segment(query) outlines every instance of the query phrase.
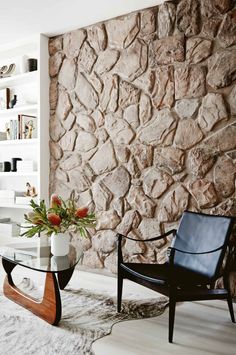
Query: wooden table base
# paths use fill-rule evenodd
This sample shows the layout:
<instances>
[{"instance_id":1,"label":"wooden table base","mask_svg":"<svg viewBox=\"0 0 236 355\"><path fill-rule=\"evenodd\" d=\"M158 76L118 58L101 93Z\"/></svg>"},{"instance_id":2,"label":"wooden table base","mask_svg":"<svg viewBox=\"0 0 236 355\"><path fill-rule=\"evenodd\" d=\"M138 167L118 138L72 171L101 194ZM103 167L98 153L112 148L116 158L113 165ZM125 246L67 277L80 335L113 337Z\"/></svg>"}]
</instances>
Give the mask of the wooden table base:
<instances>
[{"instance_id":1,"label":"wooden table base","mask_svg":"<svg viewBox=\"0 0 236 355\"><path fill-rule=\"evenodd\" d=\"M55 274L50 272L46 273L45 287L44 291L43 300L40 302L36 299L28 295L15 286L11 276L11 272L16 265L8 260L2 258L2 263L7 275L6 275L3 288L4 294L6 297L29 310L36 315L49 323L53 325L57 325L61 318L61 302L60 293L57 280ZM62 283L64 287L69 281L67 276L67 282ZM70 279L72 273L69 278Z\"/></svg>"}]
</instances>

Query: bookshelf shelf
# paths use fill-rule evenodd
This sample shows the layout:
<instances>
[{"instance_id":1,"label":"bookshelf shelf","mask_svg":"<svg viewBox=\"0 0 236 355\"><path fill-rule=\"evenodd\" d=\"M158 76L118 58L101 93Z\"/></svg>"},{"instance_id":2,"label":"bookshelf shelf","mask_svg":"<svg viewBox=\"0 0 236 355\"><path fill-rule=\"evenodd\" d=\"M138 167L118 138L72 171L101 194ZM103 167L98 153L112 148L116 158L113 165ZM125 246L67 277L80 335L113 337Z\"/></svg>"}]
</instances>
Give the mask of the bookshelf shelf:
<instances>
[{"instance_id":1,"label":"bookshelf shelf","mask_svg":"<svg viewBox=\"0 0 236 355\"><path fill-rule=\"evenodd\" d=\"M32 113L36 113L38 108L38 105L36 104L31 104L33 105L29 105L19 106L12 109L8 109L0 110L0 118L2 117L6 117L15 116L19 114Z\"/></svg>"},{"instance_id":2,"label":"bookshelf shelf","mask_svg":"<svg viewBox=\"0 0 236 355\"><path fill-rule=\"evenodd\" d=\"M31 71L33 72L22 73L24 74L13 75L9 77L4 78L0 78L0 89L8 87L20 85L32 82L32 81L37 80L38 72L39 71Z\"/></svg>"},{"instance_id":3,"label":"bookshelf shelf","mask_svg":"<svg viewBox=\"0 0 236 355\"><path fill-rule=\"evenodd\" d=\"M32 171L34 172L0 172L0 177L10 177L25 176L37 176L38 174L38 172L36 171Z\"/></svg>"},{"instance_id":4,"label":"bookshelf shelf","mask_svg":"<svg viewBox=\"0 0 236 355\"><path fill-rule=\"evenodd\" d=\"M22 139L8 140L0 141L0 146L7 146L18 145L22 145L37 144L38 143L38 139L37 138L34 138L30 139Z\"/></svg>"},{"instance_id":5,"label":"bookshelf shelf","mask_svg":"<svg viewBox=\"0 0 236 355\"><path fill-rule=\"evenodd\" d=\"M27 205L22 205L18 204L20 205L14 204L9 204L9 205L7 204L3 205L5 204L0 204L0 208L4 208L17 209L21 209L25 210L25 209L29 210L32 209L31 206Z\"/></svg>"}]
</instances>

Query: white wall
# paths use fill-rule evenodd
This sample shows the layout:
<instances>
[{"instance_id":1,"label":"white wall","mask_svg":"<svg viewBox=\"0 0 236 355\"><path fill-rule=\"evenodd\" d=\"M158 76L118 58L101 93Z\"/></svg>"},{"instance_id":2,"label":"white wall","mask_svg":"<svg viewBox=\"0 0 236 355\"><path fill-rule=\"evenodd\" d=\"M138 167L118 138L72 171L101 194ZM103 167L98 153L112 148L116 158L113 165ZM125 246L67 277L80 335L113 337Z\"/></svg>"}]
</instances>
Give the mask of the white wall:
<instances>
[{"instance_id":1,"label":"white wall","mask_svg":"<svg viewBox=\"0 0 236 355\"><path fill-rule=\"evenodd\" d=\"M157 5L163 2L163 0L39 0L35 1L23 0L17 0L5 1L1 0L0 23L0 45L25 38L32 34L41 33L51 36L65 32L74 29L86 26L104 20L128 13L137 10Z\"/></svg>"}]
</instances>

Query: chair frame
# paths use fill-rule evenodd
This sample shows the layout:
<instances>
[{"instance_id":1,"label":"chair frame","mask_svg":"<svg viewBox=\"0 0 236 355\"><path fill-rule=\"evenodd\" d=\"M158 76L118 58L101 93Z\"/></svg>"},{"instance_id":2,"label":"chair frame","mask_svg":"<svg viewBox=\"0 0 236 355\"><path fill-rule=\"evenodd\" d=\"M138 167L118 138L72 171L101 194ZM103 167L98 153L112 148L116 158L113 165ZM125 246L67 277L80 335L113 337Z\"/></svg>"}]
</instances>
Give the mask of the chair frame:
<instances>
[{"instance_id":1,"label":"chair frame","mask_svg":"<svg viewBox=\"0 0 236 355\"><path fill-rule=\"evenodd\" d=\"M168 297L169 297L169 335L168 339L171 344L173 341L173 337L176 303L186 301L209 300L215 299L220 300L226 299L227 301L231 319L234 324L235 321L232 299L230 291L229 283L230 261L232 257L232 248L229 242L216 249L197 253L193 253L171 247L168 248L169 264L170 275L168 281L168 285L161 285L158 282L159 279L154 279L148 276L143 275L133 270L132 271L128 269L129 263L123 263L122 246L123 240L126 239L137 242L142 242L146 243L156 241L165 238L169 235L176 235L176 230L172 229L163 235L145 240L141 239L134 239L118 233L117 235L118 243L118 266L117 289L117 312L121 311L123 280L128 279L141 285L158 292ZM225 267L222 273L219 277L223 276L224 289L215 289L214 287L215 281L201 287L194 286L196 287L181 288L176 282L174 275L175 271L174 263L175 251L186 254L211 254L224 248L228 248L228 255L226 261Z\"/></svg>"}]
</instances>

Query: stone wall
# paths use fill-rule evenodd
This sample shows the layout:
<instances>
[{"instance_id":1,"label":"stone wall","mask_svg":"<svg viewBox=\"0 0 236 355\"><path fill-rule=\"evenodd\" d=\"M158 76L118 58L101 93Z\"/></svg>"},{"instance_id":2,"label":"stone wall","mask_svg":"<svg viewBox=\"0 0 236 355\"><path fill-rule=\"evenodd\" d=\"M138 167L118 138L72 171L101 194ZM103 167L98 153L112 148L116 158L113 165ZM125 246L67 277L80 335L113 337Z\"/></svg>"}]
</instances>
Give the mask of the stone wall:
<instances>
[{"instance_id":1,"label":"stone wall","mask_svg":"<svg viewBox=\"0 0 236 355\"><path fill-rule=\"evenodd\" d=\"M49 44L50 61L49 65L51 80L50 94L51 116L50 120L51 158L50 192L55 192L66 198L74 191L80 205L88 205L97 212L98 222L96 230L90 231L90 237L83 241L85 252L84 265L96 268L105 268L116 272L116 231L131 236L145 239L164 232L177 225L182 212L186 209L208 213L236 214L235 176L236 168L236 13L233 0L183 0L178 2L168 2L156 7L140 11L52 38ZM168 240L145 246L140 243L125 242L124 249L126 260L163 262Z\"/></svg>"}]
</instances>

